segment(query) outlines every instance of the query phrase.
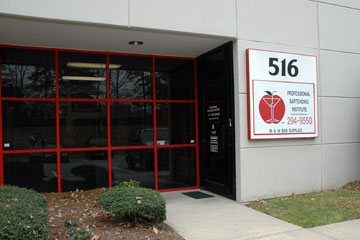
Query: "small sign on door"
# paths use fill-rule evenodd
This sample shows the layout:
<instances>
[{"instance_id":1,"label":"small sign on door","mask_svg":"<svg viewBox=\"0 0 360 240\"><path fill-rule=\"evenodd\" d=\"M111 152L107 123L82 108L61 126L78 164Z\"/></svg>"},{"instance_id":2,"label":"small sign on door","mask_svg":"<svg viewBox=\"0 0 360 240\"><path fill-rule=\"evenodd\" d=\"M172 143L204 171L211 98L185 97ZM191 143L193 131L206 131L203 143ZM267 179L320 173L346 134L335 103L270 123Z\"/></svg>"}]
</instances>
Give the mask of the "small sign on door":
<instances>
[{"instance_id":1,"label":"small sign on door","mask_svg":"<svg viewBox=\"0 0 360 240\"><path fill-rule=\"evenodd\" d=\"M218 153L218 136L210 136L210 152L217 153Z\"/></svg>"}]
</instances>

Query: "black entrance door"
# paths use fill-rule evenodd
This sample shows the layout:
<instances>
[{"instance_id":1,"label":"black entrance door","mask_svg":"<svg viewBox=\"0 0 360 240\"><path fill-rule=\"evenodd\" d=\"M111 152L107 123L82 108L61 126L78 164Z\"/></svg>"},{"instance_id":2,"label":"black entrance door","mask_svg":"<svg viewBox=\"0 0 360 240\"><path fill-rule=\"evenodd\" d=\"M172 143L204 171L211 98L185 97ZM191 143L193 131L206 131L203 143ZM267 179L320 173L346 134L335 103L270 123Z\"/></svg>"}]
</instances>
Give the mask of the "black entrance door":
<instances>
[{"instance_id":1,"label":"black entrance door","mask_svg":"<svg viewBox=\"0 0 360 240\"><path fill-rule=\"evenodd\" d=\"M198 65L198 82L199 118L200 156L200 169L201 185L208 190L233 199L235 198L235 175L234 152L234 103L233 72L232 49L232 43L230 42L203 55L197 59Z\"/></svg>"}]
</instances>

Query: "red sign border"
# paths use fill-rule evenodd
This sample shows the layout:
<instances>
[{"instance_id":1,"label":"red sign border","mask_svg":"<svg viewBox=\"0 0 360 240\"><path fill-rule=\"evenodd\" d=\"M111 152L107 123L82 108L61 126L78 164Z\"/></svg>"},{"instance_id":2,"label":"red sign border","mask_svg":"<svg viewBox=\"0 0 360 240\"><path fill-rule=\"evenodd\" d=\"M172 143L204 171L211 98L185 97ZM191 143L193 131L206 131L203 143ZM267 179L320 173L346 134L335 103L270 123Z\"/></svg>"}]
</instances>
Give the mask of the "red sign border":
<instances>
[{"instance_id":1,"label":"red sign border","mask_svg":"<svg viewBox=\"0 0 360 240\"><path fill-rule=\"evenodd\" d=\"M264 50L260 49L248 48L246 51L246 59L247 81L247 111L248 133L248 140L257 140L286 139L290 139L305 138L303 139L311 138L311 139L319 137L318 128L319 130L318 111L318 102L315 100L319 97L317 95L318 87L315 88L315 84L318 85L318 71L317 56L315 55L304 54L285 52L280 51ZM252 125L254 126L255 124L251 122L250 90L250 60L249 54L250 50L257 51L271 52L288 54L304 56L315 57L316 71L316 83L306 83L305 84L313 84L314 86L313 90L314 92L314 113L315 121L314 125L315 131L312 133L289 133L281 134L283 133L277 134L255 134L255 129L253 129L254 133L254 136L286 136L288 137L268 138L253 138L251 133ZM296 83L303 84L305 82L299 82L277 81L272 82L281 82ZM315 136L301 136L305 134L315 134ZM271 81L269 80L257 80L260 81ZM253 110L254 112L254 105ZM254 114L253 119L254 121ZM253 90L254 92L254 87Z\"/></svg>"}]
</instances>

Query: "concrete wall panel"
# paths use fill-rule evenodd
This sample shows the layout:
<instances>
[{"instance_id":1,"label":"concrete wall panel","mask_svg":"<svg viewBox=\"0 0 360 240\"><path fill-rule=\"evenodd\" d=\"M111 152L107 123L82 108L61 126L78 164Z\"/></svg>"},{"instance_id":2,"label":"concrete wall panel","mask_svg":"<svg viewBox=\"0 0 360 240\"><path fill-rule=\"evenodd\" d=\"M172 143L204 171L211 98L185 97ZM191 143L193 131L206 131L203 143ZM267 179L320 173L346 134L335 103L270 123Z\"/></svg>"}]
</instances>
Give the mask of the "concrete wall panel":
<instances>
[{"instance_id":1,"label":"concrete wall panel","mask_svg":"<svg viewBox=\"0 0 360 240\"><path fill-rule=\"evenodd\" d=\"M235 178L236 194L236 198L237 200L241 199L241 176L239 173L241 172L240 149L241 135L241 131L243 123L243 119L241 117L241 107L242 109L239 91L239 69L238 67L234 67L234 105L235 127ZM234 63L233 61L234 66L239 66L238 47L238 41L235 41L233 45L233 55Z\"/></svg>"},{"instance_id":2,"label":"concrete wall panel","mask_svg":"<svg viewBox=\"0 0 360 240\"><path fill-rule=\"evenodd\" d=\"M336 5L343 6L347 7L360 9L360 1L356 0L319 0L319 2L334 4Z\"/></svg>"},{"instance_id":3,"label":"concrete wall panel","mask_svg":"<svg viewBox=\"0 0 360 240\"><path fill-rule=\"evenodd\" d=\"M322 135L323 143L356 143L360 142L360 123L359 125L360 117L360 99L356 98L335 98L321 97L322 117Z\"/></svg>"},{"instance_id":4,"label":"concrete wall panel","mask_svg":"<svg viewBox=\"0 0 360 240\"><path fill-rule=\"evenodd\" d=\"M70 21L76 21L102 24L106 24L128 26L128 0L94 0L90 1L86 0L59 0L55 1L39 0L34 0L30 1L26 0L2 0L0 3L0 13L11 14L22 16L45 18L52 19Z\"/></svg>"},{"instance_id":5,"label":"concrete wall panel","mask_svg":"<svg viewBox=\"0 0 360 240\"><path fill-rule=\"evenodd\" d=\"M333 144L329 145L325 145L322 147L323 165L323 189L333 189L341 186L349 182L354 181L360 179L360 144Z\"/></svg>"},{"instance_id":6,"label":"concrete wall panel","mask_svg":"<svg viewBox=\"0 0 360 240\"><path fill-rule=\"evenodd\" d=\"M191 0L174 0L170 1L166 0L130 0L130 25L133 27L149 28L185 32L189 32L214 35L220 35L230 37L236 37L236 13L235 0L214 0L210 1L206 0L199 0L195 1Z\"/></svg>"},{"instance_id":7,"label":"concrete wall panel","mask_svg":"<svg viewBox=\"0 0 360 240\"><path fill-rule=\"evenodd\" d=\"M242 187L241 201L245 201L289 195L293 193L297 194L310 192L321 191L321 146L298 146L296 147L259 148L253 149L241 149L241 177Z\"/></svg>"},{"instance_id":8,"label":"concrete wall panel","mask_svg":"<svg viewBox=\"0 0 360 240\"><path fill-rule=\"evenodd\" d=\"M359 10L336 6L327 4L319 3L319 28L320 48L333 50L344 51L349 52L360 53L360 12Z\"/></svg>"},{"instance_id":9,"label":"concrete wall panel","mask_svg":"<svg viewBox=\"0 0 360 240\"><path fill-rule=\"evenodd\" d=\"M238 18L238 39L252 40L264 42L279 43L287 45L291 45L314 48L318 47L317 28L317 14L316 3L311 1L297 0L287 1L289 0L274 0L270 1L258 0L237 0Z\"/></svg>"},{"instance_id":10,"label":"concrete wall panel","mask_svg":"<svg viewBox=\"0 0 360 240\"><path fill-rule=\"evenodd\" d=\"M321 84L321 96L338 97L360 97L360 86L359 82L360 78L360 54L353 54L320 50L320 62Z\"/></svg>"}]
</instances>

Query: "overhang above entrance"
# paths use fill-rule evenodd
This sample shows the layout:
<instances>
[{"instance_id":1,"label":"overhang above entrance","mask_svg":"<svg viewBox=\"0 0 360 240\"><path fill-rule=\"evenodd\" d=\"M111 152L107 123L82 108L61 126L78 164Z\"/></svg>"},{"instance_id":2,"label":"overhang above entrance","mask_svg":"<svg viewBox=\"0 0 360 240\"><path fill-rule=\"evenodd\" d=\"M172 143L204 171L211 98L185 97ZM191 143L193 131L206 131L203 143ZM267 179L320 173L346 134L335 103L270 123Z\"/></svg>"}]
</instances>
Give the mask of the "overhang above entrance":
<instances>
[{"instance_id":1,"label":"overhang above entrance","mask_svg":"<svg viewBox=\"0 0 360 240\"><path fill-rule=\"evenodd\" d=\"M15 17L11 15L2 15L0 18L0 43L5 44L29 46L37 46L53 48L79 49L84 50L92 50L108 52L140 53L145 54L175 56L196 57L230 40L229 38L225 38L211 37L203 35L194 35L160 31L145 31L141 29L137 29L121 28L117 26L103 25L86 24L75 22L68 22L31 18ZM141 41L145 43L139 46L129 45L129 41Z\"/></svg>"}]
</instances>

